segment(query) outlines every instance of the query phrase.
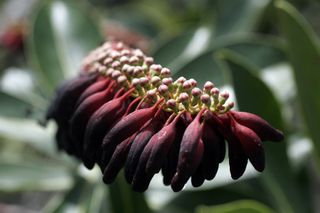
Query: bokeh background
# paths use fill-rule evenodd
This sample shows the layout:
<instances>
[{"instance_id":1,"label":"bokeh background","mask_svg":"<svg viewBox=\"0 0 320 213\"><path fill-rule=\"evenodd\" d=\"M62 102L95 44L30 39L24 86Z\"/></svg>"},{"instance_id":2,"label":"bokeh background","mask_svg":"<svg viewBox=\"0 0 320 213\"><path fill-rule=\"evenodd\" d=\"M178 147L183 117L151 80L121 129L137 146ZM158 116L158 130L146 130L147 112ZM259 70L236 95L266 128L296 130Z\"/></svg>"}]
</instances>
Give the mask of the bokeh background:
<instances>
[{"instance_id":1,"label":"bokeh background","mask_svg":"<svg viewBox=\"0 0 320 213\"><path fill-rule=\"evenodd\" d=\"M316 0L109 0L0 0L0 7L0 212L51 212L178 213L274 212L291 213L320 212L320 57L319 43L320 25L320 1ZM108 38L117 39L141 49L155 58L156 62L171 69L174 77L183 76L197 79L199 86L208 80L231 93L238 109L258 114L285 133L286 141L279 143L265 142L267 168L262 174L258 173L249 165L244 176L236 181L231 180L227 159L221 164L216 178L196 189L187 185L183 192L175 193L161 183L161 177L155 177L146 193L134 193L120 174L115 183L109 186L103 184L99 169L87 170L74 159L63 153L57 152L54 141L55 123L50 123L45 127L41 125L47 105L54 92L54 88L65 79L75 76L86 54Z\"/></svg>"}]
</instances>

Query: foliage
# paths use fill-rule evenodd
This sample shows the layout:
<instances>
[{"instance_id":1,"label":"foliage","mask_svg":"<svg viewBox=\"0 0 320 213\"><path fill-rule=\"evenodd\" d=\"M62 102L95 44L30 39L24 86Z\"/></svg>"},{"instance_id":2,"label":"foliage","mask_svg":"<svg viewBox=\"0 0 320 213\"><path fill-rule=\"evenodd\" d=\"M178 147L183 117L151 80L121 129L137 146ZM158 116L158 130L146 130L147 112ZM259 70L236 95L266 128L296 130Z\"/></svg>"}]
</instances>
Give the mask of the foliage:
<instances>
[{"instance_id":1,"label":"foliage","mask_svg":"<svg viewBox=\"0 0 320 213\"><path fill-rule=\"evenodd\" d=\"M316 31L312 28L315 24L307 9L314 6L320 8L316 1L252 0L183 1L179 0L152 1L140 0L131 1L67 0L36 1L26 18L28 27L23 50L12 50L0 47L1 63L8 68L0 71L0 144L1 148L0 179L0 202L23 206L43 212L65 212L71 210L78 212L123 212L127 213L154 212L200 213L219 212L281 212L285 213L318 212L313 198L319 196L313 189L317 186L320 164L320 133L319 129L320 111L319 83L320 75L320 49ZM265 143L267 169L261 175L250 170L238 181L231 181L226 160L220 167L217 177L197 190L187 186L183 192L175 194L155 180L145 194L133 193L120 176L114 184L106 187L98 177L98 167L89 172L75 160L55 150L53 133L56 127L52 122L42 127L45 109L56 87L62 80L74 75L81 65L82 58L92 49L100 44L108 36L117 36L146 51L155 58L156 62L171 68L174 75L197 79L200 85L209 80L219 86L235 92L233 97L239 109L260 115L285 133L286 141L280 144ZM42 206L34 207L16 199L27 192L44 194ZM31 77L32 85L18 87ZM15 71L12 67L19 67L22 72ZM0 8L6 8L7 0Z\"/></svg>"}]
</instances>

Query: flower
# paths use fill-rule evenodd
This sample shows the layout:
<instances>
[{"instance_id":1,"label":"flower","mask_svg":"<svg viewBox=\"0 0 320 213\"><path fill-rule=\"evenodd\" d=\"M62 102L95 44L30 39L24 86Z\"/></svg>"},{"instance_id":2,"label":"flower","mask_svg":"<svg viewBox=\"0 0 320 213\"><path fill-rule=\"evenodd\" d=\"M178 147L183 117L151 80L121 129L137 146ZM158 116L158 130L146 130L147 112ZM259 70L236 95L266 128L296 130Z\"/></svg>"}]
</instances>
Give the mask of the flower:
<instances>
[{"instance_id":1,"label":"flower","mask_svg":"<svg viewBox=\"0 0 320 213\"><path fill-rule=\"evenodd\" d=\"M113 182L120 170L124 167L124 175L135 191L145 191L154 175L162 170L164 185L171 185L173 191L180 191L191 177L192 186L198 187L206 180L212 180L215 176L220 164L224 159L226 150L225 141L227 140L231 178L236 179L242 176L249 161L257 171L262 172L265 167L265 159L262 141L283 141L283 134L257 115L246 112L240 112L232 110L234 103L228 101L229 96L228 92L222 92L211 82L206 82L202 90L198 88L196 80L181 77L174 81L171 77L171 70L154 63L153 58L146 56L140 49L133 49L120 42L112 41L107 42L90 53L88 57L84 60L83 69L78 76L62 84L57 90L54 98L47 112L47 119L54 119L58 126L56 137L58 149L63 150L81 160L88 169L92 169L94 164L98 164L103 174L103 181L108 184Z\"/></svg>"}]
</instances>

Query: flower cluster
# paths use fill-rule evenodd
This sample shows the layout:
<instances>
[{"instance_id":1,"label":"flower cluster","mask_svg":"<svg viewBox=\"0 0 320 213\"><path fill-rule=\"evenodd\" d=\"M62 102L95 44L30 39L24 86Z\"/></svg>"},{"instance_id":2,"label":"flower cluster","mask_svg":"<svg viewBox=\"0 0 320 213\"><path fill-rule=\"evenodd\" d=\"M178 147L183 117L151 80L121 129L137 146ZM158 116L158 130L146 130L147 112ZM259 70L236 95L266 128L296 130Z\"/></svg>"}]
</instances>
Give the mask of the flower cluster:
<instances>
[{"instance_id":1,"label":"flower cluster","mask_svg":"<svg viewBox=\"0 0 320 213\"><path fill-rule=\"evenodd\" d=\"M220 163L224 160L226 151L225 140L227 141L231 176L236 179L243 175L249 160L256 170L262 172L265 167L265 161L262 141L283 141L283 134L258 116L250 113L233 111L233 103L228 101L229 96L228 92L220 92L212 82L206 82L202 89L198 88L196 80L181 77L174 81L171 77L171 73L169 69L154 63L153 58L146 56L140 49L132 49L120 42L107 42L90 53L84 61L83 70L78 76L66 82L59 87L47 113L47 119L54 119L58 126L56 138L58 148L80 159L89 170L97 163L102 170L104 183L112 183L120 170L124 167L125 178L135 191L145 191L154 175L161 170L164 184L171 185L173 191L180 191L191 177L192 186L198 187L206 180L214 179Z\"/></svg>"}]
</instances>

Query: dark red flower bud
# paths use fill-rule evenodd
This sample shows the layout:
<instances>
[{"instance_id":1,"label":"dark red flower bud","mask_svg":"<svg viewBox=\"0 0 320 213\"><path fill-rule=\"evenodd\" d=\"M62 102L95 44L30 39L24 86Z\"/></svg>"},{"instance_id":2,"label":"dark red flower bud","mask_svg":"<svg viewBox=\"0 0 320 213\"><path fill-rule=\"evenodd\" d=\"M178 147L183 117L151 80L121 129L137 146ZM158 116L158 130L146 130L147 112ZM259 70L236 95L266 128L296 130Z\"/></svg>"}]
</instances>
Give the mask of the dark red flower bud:
<instances>
[{"instance_id":1,"label":"dark red flower bud","mask_svg":"<svg viewBox=\"0 0 320 213\"><path fill-rule=\"evenodd\" d=\"M254 131L259 137L262 141L282 141L284 138L283 133L277 129L273 128L269 123L260 117L254 114L246 112L242 112L230 111L230 112L234 118L238 123L247 127Z\"/></svg>"},{"instance_id":2,"label":"dark red flower bud","mask_svg":"<svg viewBox=\"0 0 320 213\"><path fill-rule=\"evenodd\" d=\"M219 165L220 161L221 163L223 159L221 156L225 157L225 144L224 139L219 132L215 129L207 122L205 120L203 127L203 133L202 138L204 145L204 151L203 158L201 163L203 175L205 179L210 180L212 180L215 176L217 172ZM223 153L220 152L223 151ZM223 148L220 147L222 146Z\"/></svg>"},{"instance_id":3,"label":"dark red flower bud","mask_svg":"<svg viewBox=\"0 0 320 213\"><path fill-rule=\"evenodd\" d=\"M108 184L113 182L119 172L124 165L126 161L128 152L129 152L130 148L131 145L136 135L137 134L135 134L130 137L126 139L118 145L117 146L111 158L111 159L106 166L106 167L103 173L103 181Z\"/></svg>"},{"instance_id":4,"label":"dark red flower bud","mask_svg":"<svg viewBox=\"0 0 320 213\"><path fill-rule=\"evenodd\" d=\"M171 146L175 139L176 135L176 126L180 116L179 114L172 122L161 129L161 130L151 137L144 149L139 159L139 161L132 183L134 191L144 191L147 189L150 182L152 178L155 173L159 172L164 162L166 156Z\"/></svg>"},{"instance_id":5,"label":"dark red flower bud","mask_svg":"<svg viewBox=\"0 0 320 213\"><path fill-rule=\"evenodd\" d=\"M185 131L180 145L180 149L177 168L177 171L172 180L171 185L173 191L180 191L191 176L195 172L201 161L204 147L200 140L202 133L202 125L200 121L202 115L204 111L203 108L198 114L194 120L188 126Z\"/></svg>"},{"instance_id":6,"label":"dark red flower bud","mask_svg":"<svg viewBox=\"0 0 320 213\"><path fill-rule=\"evenodd\" d=\"M204 174L205 175L204 171L203 158L202 158L201 162L198 167L194 173L191 177L191 182L192 186L196 187L200 187L204 182L206 178L205 178ZM203 140L202 142L200 138L200 143L203 143Z\"/></svg>"},{"instance_id":7,"label":"dark red flower bud","mask_svg":"<svg viewBox=\"0 0 320 213\"><path fill-rule=\"evenodd\" d=\"M110 79L102 78L103 79L99 79L94 83L87 88L81 95L77 101L76 106L78 106L87 98L92 95L105 89L111 84L110 81L111 81Z\"/></svg>"},{"instance_id":8,"label":"dark red flower bud","mask_svg":"<svg viewBox=\"0 0 320 213\"><path fill-rule=\"evenodd\" d=\"M245 153L248 157L251 163L257 171L261 172L264 170L265 166L265 158L261 140L260 139L255 132L247 127L237 123L237 122L232 119L231 124L232 122L232 130L235 135L239 140L240 141L242 146Z\"/></svg>"},{"instance_id":9,"label":"dark red flower bud","mask_svg":"<svg viewBox=\"0 0 320 213\"><path fill-rule=\"evenodd\" d=\"M127 181L127 182L131 184L134 175L139 161L139 159L144 148L150 139L156 132L160 130L164 123L165 119L163 119L167 117L164 113L162 113L157 116L157 115L139 131L134 140L131 146L126 163L125 168L125 177Z\"/></svg>"},{"instance_id":10,"label":"dark red flower bud","mask_svg":"<svg viewBox=\"0 0 320 213\"><path fill-rule=\"evenodd\" d=\"M90 118L87 125L85 132L85 136L83 148L84 156L84 163L88 168L92 168L93 164L97 159L97 154L101 148L102 142L104 137L108 131L123 115L125 113L126 107L125 101L129 98L133 90L131 89L120 97L112 100L108 102L103 105L96 111L94 113Z\"/></svg>"},{"instance_id":11,"label":"dark red flower bud","mask_svg":"<svg viewBox=\"0 0 320 213\"><path fill-rule=\"evenodd\" d=\"M133 134L140 130L141 127L154 116L157 111L160 104L161 104L162 100L161 99L158 103L151 107L150 108L140 109L133 112L124 117L117 123L112 128L106 135L103 140L103 142L102 146L105 153L103 156L103 163L104 165L105 161L111 157L109 154L113 152L116 146L122 141L129 137Z\"/></svg>"},{"instance_id":12,"label":"dark red flower bud","mask_svg":"<svg viewBox=\"0 0 320 213\"><path fill-rule=\"evenodd\" d=\"M192 118L189 112L184 112L181 116L176 127L176 136L174 141L168 153L162 168L163 179L163 183L166 185L170 185L173 177L175 175L178 162L180 143L182 139L185 130L188 125L192 122Z\"/></svg>"},{"instance_id":13,"label":"dark red flower bud","mask_svg":"<svg viewBox=\"0 0 320 213\"><path fill-rule=\"evenodd\" d=\"M248 158L244 152L244 151L239 140L234 134L231 129L230 124L230 118L226 115L220 115L218 116L211 113L206 113L206 119L220 132L227 141L228 143L228 149L229 163L231 176L233 179L237 179L241 177L243 174L246 168L248 160Z\"/></svg>"}]
</instances>

